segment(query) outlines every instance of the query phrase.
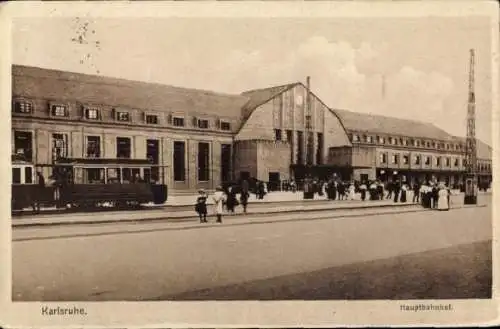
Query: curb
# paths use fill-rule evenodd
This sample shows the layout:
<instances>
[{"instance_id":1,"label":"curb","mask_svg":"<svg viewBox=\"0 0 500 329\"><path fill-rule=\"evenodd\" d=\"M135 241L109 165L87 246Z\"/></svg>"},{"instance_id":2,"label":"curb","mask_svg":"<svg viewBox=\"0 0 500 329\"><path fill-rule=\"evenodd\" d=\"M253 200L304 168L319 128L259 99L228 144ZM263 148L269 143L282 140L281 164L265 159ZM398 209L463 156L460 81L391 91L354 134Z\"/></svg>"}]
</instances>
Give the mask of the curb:
<instances>
[{"instance_id":1,"label":"curb","mask_svg":"<svg viewBox=\"0 0 500 329\"><path fill-rule=\"evenodd\" d=\"M194 215L170 217L165 216L139 219L135 218L131 219L113 219L89 221L70 221L72 220L57 222L36 222L19 224L15 223L15 220L12 220L12 227L25 227L48 226L80 225L104 224L113 223L133 223L161 221L167 221L173 223L193 221L197 221L199 217L193 214ZM280 214L303 212L318 212L342 210L375 209L379 208L398 207L402 208L418 206L418 204L400 204L396 205L392 204L376 205L371 205L362 207L356 206L337 208L328 208L330 207L312 209L288 210L273 210L258 212L246 213L236 213L228 217L238 217L248 215L252 216L253 215L261 216L265 215Z\"/></svg>"},{"instance_id":2,"label":"curb","mask_svg":"<svg viewBox=\"0 0 500 329\"><path fill-rule=\"evenodd\" d=\"M72 221L40 223L30 223L20 224L12 223L12 228L25 228L40 227L57 226L80 225L93 225L100 224L123 223L138 223L166 221L170 223L193 222L198 222L198 216L180 216L178 217L160 217L140 219L117 219L89 221ZM296 210L286 210L276 211L258 212L246 214L242 213L238 213L229 216L230 218L237 217L241 217L247 215L253 215L262 216L267 215L306 212L310 213L315 212L350 210L356 210L386 208L393 207L396 205L390 204L388 205L377 205L362 207L327 208ZM410 204L398 205L395 207L403 209L407 208L418 207L420 204L415 204ZM244 223L240 223L241 225L248 224L284 222L288 220L273 221L267 221ZM466 208L479 207L486 207L486 205L478 205L474 206L462 206L449 209L454 210ZM431 209L423 208L419 208L411 211L432 211ZM342 217L348 217L355 216L355 214L351 215L342 215ZM315 220L313 219L296 219L299 220ZM294 218L289 221L296 221ZM335 216L333 214L328 216ZM203 227L207 227L205 224Z\"/></svg>"}]
</instances>

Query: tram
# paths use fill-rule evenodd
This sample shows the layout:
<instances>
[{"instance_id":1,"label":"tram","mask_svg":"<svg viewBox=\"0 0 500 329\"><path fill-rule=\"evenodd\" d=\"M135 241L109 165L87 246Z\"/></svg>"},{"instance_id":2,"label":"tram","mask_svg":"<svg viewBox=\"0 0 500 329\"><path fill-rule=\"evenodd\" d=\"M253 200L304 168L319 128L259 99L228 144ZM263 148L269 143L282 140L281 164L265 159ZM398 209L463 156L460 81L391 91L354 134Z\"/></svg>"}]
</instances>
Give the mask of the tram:
<instances>
[{"instance_id":1,"label":"tram","mask_svg":"<svg viewBox=\"0 0 500 329\"><path fill-rule=\"evenodd\" d=\"M162 204L167 200L168 190L165 180L165 166L154 165L148 159L138 159L66 158L49 165L36 165L23 161L12 160L12 210L20 210L32 207L35 211L43 207L92 209L101 208L122 208L139 207L146 203Z\"/></svg>"}]
</instances>

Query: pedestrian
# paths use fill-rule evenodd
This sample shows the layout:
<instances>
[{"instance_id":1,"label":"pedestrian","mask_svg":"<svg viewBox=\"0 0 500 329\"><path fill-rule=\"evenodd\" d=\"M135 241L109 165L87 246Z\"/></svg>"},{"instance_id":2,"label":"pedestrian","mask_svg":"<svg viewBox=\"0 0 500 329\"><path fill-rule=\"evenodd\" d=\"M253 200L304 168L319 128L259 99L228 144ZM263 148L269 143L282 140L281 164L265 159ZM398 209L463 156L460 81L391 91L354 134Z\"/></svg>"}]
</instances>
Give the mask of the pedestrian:
<instances>
[{"instance_id":1,"label":"pedestrian","mask_svg":"<svg viewBox=\"0 0 500 329\"><path fill-rule=\"evenodd\" d=\"M400 186L399 181L398 181L394 183L392 188L394 193L394 201L396 204L399 200L400 194Z\"/></svg>"},{"instance_id":2,"label":"pedestrian","mask_svg":"<svg viewBox=\"0 0 500 329\"><path fill-rule=\"evenodd\" d=\"M377 185L377 199L379 200L383 200L384 198L384 185L380 180Z\"/></svg>"},{"instance_id":3,"label":"pedestrian","mask_svg":"<svg viewBox=\"0 0 500 329\"><path fill-rule=\"evenodd\" d=\"M370 192L370 200L374 201L375 200L377 199L377 185L375 181L372 181L369 188Z\"/></svg>"},{"instance_id":4,"label":"pedestrian","mask_svg":"<svg viewBox=\"0 0 500 329\"><path fill-rule=\"evenodd\" d=\"M393 184L392 182L388 182L386 186L387 194L386 199L391 199L393 192Z\"/></svg>"},{"instance_id":5,"label":"pedestrian","mask_svg":"<svg viewBox=\"0 0 500 329\"><path fill-rule=\"evenodd\" d=\"M217 218L216 222L218 223L222 223L223 205L226 199L226 197L221 187L219 186L218 186L213 196L214 203L215 209L215 213Z\"/></svg>"},{"instance_id":6,"label":"pedestrian","mask_svg":"<svg viewBox=\"0 0 500 329\"><path fill-rule=\"evenodd\" d=\"M403 184L401 188L401 200L400 198L401 203L406 203L407 201L407 185L403 183Z\"/></svg>"},{"instance_id":7,"label":"pedestrian","mask_svg":"<svg viewBox=\"0 0 500 329\"><path fill-rule=\"evenodd\" d=\"M449 201L449 191L444 184L439 185L438 198L436 210L445 211L449 210L450 206Z\"/></svg>"},{"instance_id":8,"label":"pedestrian","mask_svg":"<svg viewBox=\"0 0 500 329\"><path fill-rule=\"evenodd\" d=\"M436 209L438 204L439 198L439 189L437 184L433 184L432 191L431 189L432 207L434 209Z\"/></svg>"},{"instance_id":9,"label":"pedestrian","mask_svg":"<svg viewBox=\"0 0 500 329\"><path fill-rule=\"evenodd\" d=\"M233 186L229 186L227 192L227 196L226 207L228 211L229 212L233 213L235 212L235 208L238 204L237 198L236 197L235 190Z\"/></svg>"},{"instance_id":10,"label":"pedestrian","mask_svg":"<svg viewBox=\"0 0 500 329\"><path fill-rule=\"evenodd\" d=\"M365 201L366 198L367 186L364 182L360 185L359 189L360 189L361 196L361 200L364 201Z\"/></svg>"},{"instance_id":11,"label":"pedestrian","mask_svg":"<svg viewBox=\"0 0 500 329\"><path fill-rule=\"evenodd\" d=\"M207 223L206 214L207 216L207 207L206 203L207 199L207 195L203 189L198 190L199 194L196 201L195 210L198 214L199 215L200 223Z\"/></svg>"},{"instance_id":12,"label":"pedestrian","mask_svg":"<svg viewBox=\"0 0 500 329\"><path fill-rule=\"evenodd\" d=\"M351 182L351 183L348 189L349 196L348 197L349 200L354 200L355 198L355 187L354 182Z\"/></svg>"},{"instance_id":13,"label":"pedestrian","mask_svg":"<svg viewBox=\"0 0 500 329\"><path fill-rule=\"evenodd\" d=\"M421 187L420 187L418 182L414 182L416 183L413 186L413 203L419 203L421 191L420 190Z\"/></svg>"}]
</instances>

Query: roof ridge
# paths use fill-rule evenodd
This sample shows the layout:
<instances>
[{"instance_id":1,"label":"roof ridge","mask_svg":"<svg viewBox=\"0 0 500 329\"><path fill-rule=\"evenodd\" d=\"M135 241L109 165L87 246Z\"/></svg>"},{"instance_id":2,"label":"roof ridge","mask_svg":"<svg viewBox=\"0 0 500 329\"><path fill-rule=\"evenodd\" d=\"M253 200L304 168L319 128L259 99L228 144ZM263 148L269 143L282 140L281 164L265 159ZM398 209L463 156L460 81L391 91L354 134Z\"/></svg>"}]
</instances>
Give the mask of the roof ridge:
<instances>
[{"instance_id":1,"label":"roof ridge","mask_svg":"<svg viewBox=\"0 0 500 329\"><path fill-rule=\"evenodd\" d=\"M247 93L263 91L270 90L275 88L279 88L292 86L301 83L299 82L291 82L293 83L289 83L278 85L276 85L264 88L253 89L244 91L239 94L242 95L243 95Z\"/></svg>"}]
</instances>

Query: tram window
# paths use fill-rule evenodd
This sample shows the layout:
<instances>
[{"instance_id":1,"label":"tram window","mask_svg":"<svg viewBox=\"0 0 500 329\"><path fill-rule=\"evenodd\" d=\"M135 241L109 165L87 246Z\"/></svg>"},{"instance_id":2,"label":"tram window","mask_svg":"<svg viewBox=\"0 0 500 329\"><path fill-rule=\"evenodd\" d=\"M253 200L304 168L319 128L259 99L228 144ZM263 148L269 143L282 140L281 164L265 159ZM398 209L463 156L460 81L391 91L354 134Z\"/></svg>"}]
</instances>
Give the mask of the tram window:
<instances>
[{"instance_id":1,"label":"tram window","mask_svg":"<svg viewBox=\"0 0 500 329\"><path fill-rule=\"evenodd\" d=\"M131 170L132 180L135 182L137 182L138 179L136 179L137 176L140 180L141 179L140 170L139 168L134 168L132 169Z\"/></svg>"},{"instance_id":2,"label":"tram window","mask_svg":"<svg viewBox=\"0 0 500 329\"><path fill-rule=\"evenodd\" d=\"M32 184L33 182L33 171L31 167L25 167L25 183L28 184Z\"/></svg>"},{"instance_id":3,"label":"tram window","mask_svg":"<svg viewBox=\"0 0 500 329\"><path fill-rule=\"evenodd\" d=\"M99 168L88 168L86 169L87 183L99 183L103 181L104 180L103 169Z\"/></svg>"},{"instance_id":4,"label":"tram window","mask_svg":"<svg viewBox=\"0 0 500 329\"><path fill-rule=\"evenodd\" d=\"M144 168L144 181L146 182L150 182L151 178L151 170L148 168Z\"/></svg>"},{"instance_id":5,"label":"tram window","mask_svg":"<svg viewBox=\"0 0 500 329\"><path fill-rule=\"evenodd\" d=\"M20 184L21 182L21 169L19 168L12 168L12 183L16 184Z\"/></svg>"},{"instance_id":6,"label":"tram window","mask_svg":"<svg viewBox=\"0 0 500 329\"><path fill-rule=\"evenodd\" d=\"M123 182L127 181L128 182L132 181L131 180L131 169L129 168L124 168L122 169L123 175Z\"/></svg>"}]
</instances>

